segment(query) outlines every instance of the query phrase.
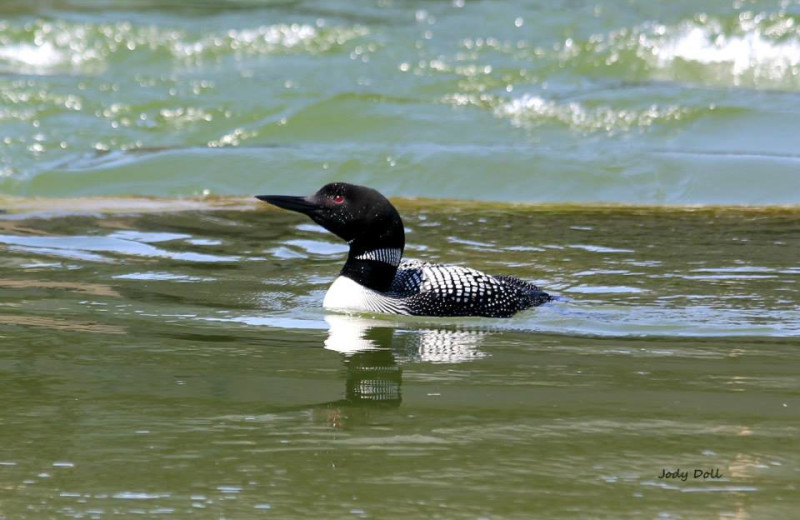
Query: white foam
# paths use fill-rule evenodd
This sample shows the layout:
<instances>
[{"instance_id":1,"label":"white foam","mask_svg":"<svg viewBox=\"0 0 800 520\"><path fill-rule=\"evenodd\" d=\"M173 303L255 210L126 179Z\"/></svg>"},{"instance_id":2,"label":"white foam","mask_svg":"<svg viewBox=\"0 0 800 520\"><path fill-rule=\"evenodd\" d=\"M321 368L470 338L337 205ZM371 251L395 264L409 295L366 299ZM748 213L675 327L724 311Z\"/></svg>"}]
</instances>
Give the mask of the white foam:
<instances>
[{"instance_id":1,"label":"white foam","mask_svg":"<svg viewBox=\"0 0 800 520\"><path fill-rule=\"evenodd\" d=\"M782 79L788 74L795 74L795 68L800 66L800 40L793 38L782 41L777 41L766 38L760 30L755 28L738 35L725 35L715 23L703 26L687 25L676 30L673 35L665 38L643 35L641 39L642 48L648 51L655 58L656 66L664 68L679 60L707 65L726 65L730 67L730 72L736 79L749 73L775 80Z\"/></svg>"},{"instance_id":2,"label":"white foam","mask_svg":"<svg viewBox=\"0 0 800 520\"><path fill-rule=\"evenodd\" d=\"M611 133L649 126L658 121L679 120L687 113L687 109L676 106L663 107L655 105L641 109L617 109L610 106L587 107L576 101L560 102L545 99L537 95L525 94L521 96L501 104L493 111L497 117L508 118L515 126L523 126L533 123L549 121L557 121L579 131L603 131Z\"/></svg>"},{"instance_id":3,"label":"white foam","mask_svg":"<svg viewBox=\"0 0 800 520\"><path fill-rule=\"evenodd\" d=\"M43 69L52 68L65 62L67 59L64 53L56 48L51 42L46 41L40 45L35 45L24 43L8 45L0 47L0 60L8 61L18 65L22 65L34 69Z\"/></svg>"},{"instance_id":4,"label":"white foam","mask_svg":"<svg viewBox=\"0 0 800 520\"><path fill-rule=\"evenodd\" d=\"M222 34L214 34L197 41L188 41L184 39L175 40L172 44L172 52L176 57L192 58L207 53L231 52L254 55L267 54L298 48L308 50L327 50L334 46L341 45L354 38L366 34L366 29L362 27L344 28L333 28L326 30L321 30L311 25L303 24L276 24L238 30L232 29Z\"/></svg>"}]
</instances>

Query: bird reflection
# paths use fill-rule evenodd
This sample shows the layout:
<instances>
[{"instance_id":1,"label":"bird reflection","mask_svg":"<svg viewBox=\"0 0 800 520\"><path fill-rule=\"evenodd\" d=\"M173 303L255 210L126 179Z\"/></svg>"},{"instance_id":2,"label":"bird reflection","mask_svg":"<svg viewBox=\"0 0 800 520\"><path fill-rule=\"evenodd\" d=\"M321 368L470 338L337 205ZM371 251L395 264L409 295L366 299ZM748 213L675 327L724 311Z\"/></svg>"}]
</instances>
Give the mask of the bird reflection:
<instances>
[{"instance_id":1,"label":"bird reflection","mask_svg":"<svg viewBox=\"0 0 800 520\"><path fill-rule=\"evenodd\" d=\"M326 315L325 320L329 326L328 337L325 341L325 348L339 352L346 356L373 351L377 349L388 349L402 362L457 363L475 360L487 356L479 348L488 332L479 330L469 330L438 328L401 328L401 324L388 321L370 319L345 315Z\"/></svg>"},{"instance_id":2,"label":"bird reflection","mask_svg":"<svg viewBox=\"0 0 800 520\"><path fill-rule=\"evenodd\" d=\"M339 429L359 418L364 419L370 415L370 410L398 408L402 401L402 364L418 362L439 363L458 363L479 359L487 355L478 348L487 332L483 331L453 330L441 328L433 329L401 329L398 323L344 315L327 315L325 319L329 326L328 336L324 343L325 348L342 354L346 380L344 398L326 405L324 414L326 422Z\"/></svg>"},{"instance_id":3,"label":"bird reflection","mask_svg":"<svg viewBox=\"0 0 800 520\"><path fill-rule=\"evenodd\" d=\"M344 362L346 369L346 381L345 400L352 402L373 403L394 406L400 406L401 398L402 371L391 352L386 350L367 352L359 352L345 357Z\"/></svg>"}]
</instances>

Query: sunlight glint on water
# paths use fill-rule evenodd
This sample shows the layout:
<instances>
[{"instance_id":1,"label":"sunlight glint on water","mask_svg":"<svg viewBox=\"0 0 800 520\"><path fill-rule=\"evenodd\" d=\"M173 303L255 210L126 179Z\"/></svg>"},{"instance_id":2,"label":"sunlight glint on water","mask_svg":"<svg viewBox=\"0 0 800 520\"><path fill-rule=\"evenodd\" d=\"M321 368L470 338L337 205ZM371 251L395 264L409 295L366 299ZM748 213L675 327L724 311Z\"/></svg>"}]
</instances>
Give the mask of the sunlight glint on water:
<instances>
[{"instance_id":1,"label":"sunlight glint on water","mask_svg":"<svg viewBox=\"0 0 800 520\"><path fill-rule=\"evenodd\" d=\"M382 4L356 6L345 2L259 6L253 3L197 4L180 11L171 4L147 3L151 10L129 11L125 1L105 14L101 2L55 4L49 11L12 3L0 25L0 120L6 129L0 149L0 191L18 195L76 196L250 194L269 187L309 191L326 181L344 178L375 186L396 195L512 201L756 204L798 203L794 182L798 158L794 131L800 70L800 29L793 6L757 1L738 6L676 2L655 10L649 4L587 3L496 7L487 2L417 6ZM752 171L760 172L765 182L749 183Z\"/></svg>"},{"instance_id":2,"label":"sunlight glint on water","mask_svg":"<svg viewBox=\"0 0 800 520\"><path fill-rule=\"evenodd\" d=\"M5 0L0 5L0 376L4 407L0 420L0 520L143 518L506 518L792 518L797 512L800 425L798 262L800 251L797 210L703 208L712 204L797 204L800 27L797 2L751 1L432 2L71 0ZM307 194L333 179L368 184L393 197L438 197L462 202L397 200L408 228L406 256L526 277L560 297L557 301L507 320L345 316L323 312L321 300L343 261L346 246L296 214L253 210L255 193ZM700 205L692 209L491 205L479 201ZM687 478L658 478L665 472L687 471Z\"/></svg>"}]
</instances>

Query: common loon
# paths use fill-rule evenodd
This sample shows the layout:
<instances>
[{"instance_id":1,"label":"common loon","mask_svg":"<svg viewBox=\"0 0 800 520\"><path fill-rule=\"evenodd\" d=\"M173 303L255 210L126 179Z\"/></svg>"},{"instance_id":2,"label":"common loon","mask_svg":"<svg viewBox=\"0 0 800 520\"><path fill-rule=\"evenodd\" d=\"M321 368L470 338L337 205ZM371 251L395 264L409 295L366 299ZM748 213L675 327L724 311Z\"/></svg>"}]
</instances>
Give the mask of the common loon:
<instances>
[{"instance_id":1,"label":"common loon","mask_svg":"<svg viewBox=\"0 0 800 520\"><path fill-rule=\"evenodd\" d=\"M401 262L405 241L403 221L395 208L380 192L370 188L336 181L325 186L309 197L274 195L256 196L261 200L281 208L302 213L349 244L350 248L346 263L326 294L322 305L327 309L421 316L463 316L508 317L521 310L540 305L551 300L551 296L531 283L512 276L491 276L470 268L415 261Z\"/></svg>"}]
</instances>

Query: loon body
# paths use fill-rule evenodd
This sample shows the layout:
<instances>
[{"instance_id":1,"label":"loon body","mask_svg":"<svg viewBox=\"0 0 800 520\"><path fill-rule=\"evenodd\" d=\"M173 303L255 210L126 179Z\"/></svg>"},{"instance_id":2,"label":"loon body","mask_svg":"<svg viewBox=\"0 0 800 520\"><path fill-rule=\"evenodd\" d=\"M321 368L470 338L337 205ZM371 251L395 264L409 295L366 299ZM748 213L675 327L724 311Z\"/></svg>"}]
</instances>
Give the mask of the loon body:
<instances>
[{"instance_id":1,"label":"loon body","mask_svg":"<svg viewBox=\"0 0 800 520\"><path fill-rule=\"evenodd\" d=\"M383 195L367 187L338 182L326 185L310 197L280 196L256 196L261 200L282 208L302 213L347 242L350 248L346 263L324 298L323 306L327 309L421 316L467 316L508 317L521 310L540 305L551 300L550 296L531 283L512 276L491 276L471 268L414 261L401 261L405 243L403 223L396 209Z\"/></svg>"}]
</instances>

